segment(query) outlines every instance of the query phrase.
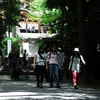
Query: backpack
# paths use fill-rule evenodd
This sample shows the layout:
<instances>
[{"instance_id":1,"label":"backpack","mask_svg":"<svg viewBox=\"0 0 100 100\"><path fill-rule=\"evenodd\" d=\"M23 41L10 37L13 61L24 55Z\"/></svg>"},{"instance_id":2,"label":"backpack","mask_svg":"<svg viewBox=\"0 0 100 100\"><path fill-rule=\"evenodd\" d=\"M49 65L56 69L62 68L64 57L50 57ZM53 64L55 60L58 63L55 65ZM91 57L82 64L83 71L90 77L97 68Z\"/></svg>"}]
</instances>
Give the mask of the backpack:
<instances>
[{"instance_id":1,"label":"backpack","mask_svg":"<svg viewBox=\"0 0 100 100\"><path fill-rule=\"evenodd\" d=\"M81 55L79 56L80 60L80 62L81 68L83 64L81 60ZM72 62L73 63L74 54L73 56L72 54L72 60L71 58Z\"/></svg>"},{"instance_id":2,"label":"backpack","mask_svg":"<svg viewBox=\"0 0 100 100\"><path fill-rule=\"evenodd\" d=\"M51 50L49 54L49 60L51 56ZM58 58L58 54L59 55L57 51L55 53L57 54L57 58Z\"/></svg>"}]
</instances>

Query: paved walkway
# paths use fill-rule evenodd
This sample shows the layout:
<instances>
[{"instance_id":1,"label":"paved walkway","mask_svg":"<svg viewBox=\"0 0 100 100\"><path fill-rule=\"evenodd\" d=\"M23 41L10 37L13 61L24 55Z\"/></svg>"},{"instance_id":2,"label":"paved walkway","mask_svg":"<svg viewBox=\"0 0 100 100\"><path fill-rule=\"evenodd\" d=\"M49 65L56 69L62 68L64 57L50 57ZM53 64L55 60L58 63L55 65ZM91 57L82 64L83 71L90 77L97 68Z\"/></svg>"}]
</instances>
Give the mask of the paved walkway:
<instances>
[{"instance_id":1,"label":"paved walkway","mask_svg":"<svg viewBox=\"0 0 100 100\"><path fill-rule=\"evenodd\" d=\"M54 87L53 88L49 88L49 83L44 82L44 88L37 88L36 85L36 81L35 77L31 76L30 77L22 76L21 75L22 80L18 81L10 81L10 77L5 75L6 76L0 76L0 100L100 100L100 91L98 91L90 87L91 86L86 86L80 85L80 89L78 90L73 89L71 81L65 82L60 84L61 86L61 88L56 88L54 83ZM27 78L30 80L23 80Z\"/></svg>"}]
</instances>

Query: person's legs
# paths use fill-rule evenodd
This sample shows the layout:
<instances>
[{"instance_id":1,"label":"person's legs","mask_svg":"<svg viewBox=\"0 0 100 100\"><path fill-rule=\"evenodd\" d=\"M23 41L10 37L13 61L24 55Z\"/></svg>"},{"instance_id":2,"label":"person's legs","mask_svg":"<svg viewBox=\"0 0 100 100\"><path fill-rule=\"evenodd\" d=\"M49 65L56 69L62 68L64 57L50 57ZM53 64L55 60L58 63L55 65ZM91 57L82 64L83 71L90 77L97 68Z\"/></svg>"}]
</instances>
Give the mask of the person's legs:
<instances>
[{"instance_id":1,"label":"person's legs","mask_svg":"<svg viewBox=\"0 0 100 100\"><path fill-rule=\"evenodd\" d=\"M60 82L63 82L63 70L61 69L59 69L59 78Z\"/></svg>"},{"instance_id":2,"label":"person's legs","mask_svg":"<svg viewBox=\"0 0 100 100\"><path fill-rule=\"evenodd\" d=\"M50 81L49 80L49 71L47 70L46 69L45 74L46 82Z\"/></svg>"},{"instance_id":3,"label":"person's legs","mask_svg":"<svg viewBox=\"0 0 100 100\"><path fill-rule=\"evenodd\" d=\"M77 84L76 79L77 73L74 71L72 71L72 81L75 86Z\"/></svg>"},{"instance_id":4,"label":"person's legs","mask_svg":"<svg viewBox=\"0 0 100 100\"><path fill-rule=\"evenodd\" d=\"M49 64L49 73L50 85L52 88L53 84L53 64Z\"/></svg>"},{"instance_id":5,"label":"person's legs","mask_svg":"<svg viewBox=\"0 0 100 100\"><path fill-rule=\"evenodd\" d=\"M41 78L40 82L43 83L43 74L41 74Z\"/></svg>"},{"instance_id":6,"label":"person's legs","mask_svg":"<svg viewBox=\"0 0 100 100\"><path fill-rule=\"evenodd\" d=\"M41 76L39 87L42 88L43 88L43 74L39 75Z\"/></svg>"},{"instance_id":7,"label":"person's legs","mask_svg":"<svg viewBox=\"0 0 100 100\"><path fill-rule=\"evenodd\" d=\"M18 79L19 81L19 77L20 75L21 69L19 69L18 74Z\"/></svg>"},{"instance_id":8,"label":"person's legs","mask_svg":"<svg viewBox=\"0 0 100 100\"><path fill-rule=\"evenodd\" d=\"M78 86L80 79L80 73L77 73L77 77L76 82Z\"/></svg>"},{"instance_id":9,"label":"person's legs","mask_svg":"<svg viewBox=\"0 0 100 100\"><path fill-rule=\"evenodd\" d=\"M60 70L60 81L63 82L63 70Z\"/></svg>"},{"instance_id":10,"label":"person's legs","mask_svg":"<svg viewBox=\"0 0 100 100\"><path fill-rule=\"evenodd\" d=\"M61 80L61 76L60 69L58 70L59 72L59 80Z\"/></svg>"},{"instance_id":11,"label":"person's legs","mask_svg":"<svg viewBox=\"0 0 100 100\"><path fill-rule=\"evenodd\" d=\"M36 75L37 83L37 87L39 87L39 75Z\"/></svg>"},{"instance_id":12,"label":"person's legs","mask_svg":"<svg viewBox=\"0 0 100 100\"><path fill-rule=\"evenodd\" d=\"M37 66L35 68L36 79L37 83L37 87L39 87L39 82L40 84L39 77L40 68L41 67Z\"/></svg>"},{"instance_id":13,"label":"person's legs","mask_svg":"<svg viewBox=\"0 0 100 100\"><path fill-rule=\"evenodd\" d=\"M23 58L24 65L25 67L27 63L25 58Z\"/></svg>"},{"instance_id":14,"label":"person's legs","mask_svg":"<svg viewBox=\"0 0 100 100\"><path fill-rule=\"evenodd\" d=\"M16 80L17 71L16 70L16 64L12 64L11 67L11 75L12 79Z\"/></svg>"},{"instance_id":15,"label":"person's legs","mask_svg":"<svg viewBox=\"0 0 100 100\"><path fill-rule=\"evenodd\" d=\"M14 80L14 71L13 64L10 65L10 70L11 80Z\"/></svg>"},{"instance_id":16,"label":"person's legs","mask_svg":"<svg viewBox=\"0 0 100 100\"><path fill-rule=\"evenodd\" d=\"M78 89L77 84L77 73L74 71L72 71L72 79L74 86L75 89Z\"/></svg>"},{"instance_id":17,"label":"person's legs","mask_svg":"<svg viewBox=\"0 0 100 100\"><path fill-rule=\"evenodd\" d=\"M25 58L25 66L27 66L27 60Z\"/></svg>"},{"instance_id":18,"label":"person's legs","mask_svg":"<svg viewBox=\"0 0 100 100\"><path fill-rule=\"evenodd\" d=\"M19 78L19 64L16 64L15 67L15 73L16 71L15 75L17 81Z\"/></svg>"},{"instance_id":19,"label":"person's legs","mask_svg":"<svg viewBox=\"0 0 100 100\"><path fill-rule=\"evenodd\" d=\"M59 76L58 65L56 63L54 66L54 74L56 78L57 87L61 87L59 85Z\"/></svg>"},{"instance_id":20,"label":"person's legs","mask_svg":"<svg viewBox=\"0 0 100 100\"><path fill-rule=\"evenodd\" d=\"M42 83L43 85L43 78L45 70L44 72L45 68L45 66L37 66L36 71L37 69L36 79L37 77L37 87L43 88ZM40 78L40 79L39 80L39 78Z\"/></svg>"}]
</instances>

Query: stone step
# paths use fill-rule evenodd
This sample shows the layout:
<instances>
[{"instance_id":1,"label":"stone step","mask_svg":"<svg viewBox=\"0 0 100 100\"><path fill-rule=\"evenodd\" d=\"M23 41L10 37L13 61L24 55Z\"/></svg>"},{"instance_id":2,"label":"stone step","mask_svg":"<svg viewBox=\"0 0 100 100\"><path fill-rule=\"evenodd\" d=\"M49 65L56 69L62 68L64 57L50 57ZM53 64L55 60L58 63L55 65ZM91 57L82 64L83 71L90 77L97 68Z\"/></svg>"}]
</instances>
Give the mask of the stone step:
<instances>
[{"instance_id":1,"label":"stone step","mask_svg":"<svg viewBox=\"0 0 100 100\"><path fill-rule=\"evenodd\" d=\"M33 75L34 73L34 71L32 65L33 61L33 57L32 57L30 58L29 58L27 62L27 66L24 66L23 63L23 59L22 62L22 70L20 74L23 75ZM0 75L9 75L10 73L10 66L8 66L8 63L6 57L3 64L0 68Z\"/></svg>"},{"instance_id":2,"label":"stone step","mask_svg":"<svg viewBox=\"0 0 100 100\"><path fill-rule=\"evenodd\" d=\"M23 66L22 69L21 74L23 75L27 74L31 75L34 74L34 71L32 66ZM10 67L6 65L7 66L1 66L0 69L0 75L9 75L10 71Z\"/></svg>"},{"instance_id":3,"label":"stone step","mask_svg":"<svg viewBox=\"0 0 100 100\"><path fill-rule=\"evenodd\" d=\"M36 80L36 76L34 75L20 75L19 78L21 80L25 80L23 81L28 80L34 80L35 81ZM11 79L10 75L0 75L0 80L11 80Z\"/></svg>"}]
</instances>

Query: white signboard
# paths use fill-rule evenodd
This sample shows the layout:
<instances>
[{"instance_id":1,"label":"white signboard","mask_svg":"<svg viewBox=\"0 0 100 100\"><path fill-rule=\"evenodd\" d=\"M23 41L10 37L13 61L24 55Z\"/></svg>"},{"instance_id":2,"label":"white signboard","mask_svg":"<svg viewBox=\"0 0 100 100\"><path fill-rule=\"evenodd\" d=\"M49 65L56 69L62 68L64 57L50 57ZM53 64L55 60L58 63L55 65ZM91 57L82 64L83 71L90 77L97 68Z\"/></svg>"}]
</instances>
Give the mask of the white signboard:
<instances>
[{"instance_id":1,"label":"white signboard","mask_svg":"<svg viewBox=\"0 0 100 100\"><path fill-rule=\"evenodd\" d=\"M23 50L26 50L29 55L29 43L27 42L25 43L23 43Z\"/></svg>"}]
</instances>

